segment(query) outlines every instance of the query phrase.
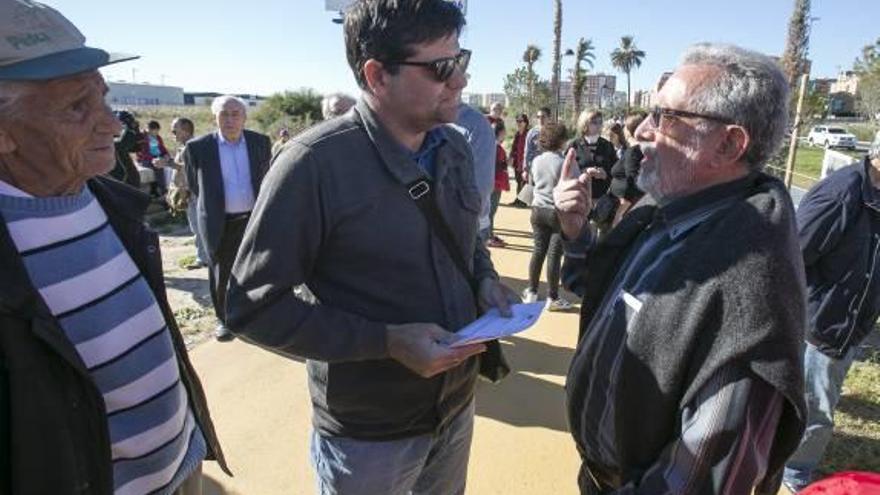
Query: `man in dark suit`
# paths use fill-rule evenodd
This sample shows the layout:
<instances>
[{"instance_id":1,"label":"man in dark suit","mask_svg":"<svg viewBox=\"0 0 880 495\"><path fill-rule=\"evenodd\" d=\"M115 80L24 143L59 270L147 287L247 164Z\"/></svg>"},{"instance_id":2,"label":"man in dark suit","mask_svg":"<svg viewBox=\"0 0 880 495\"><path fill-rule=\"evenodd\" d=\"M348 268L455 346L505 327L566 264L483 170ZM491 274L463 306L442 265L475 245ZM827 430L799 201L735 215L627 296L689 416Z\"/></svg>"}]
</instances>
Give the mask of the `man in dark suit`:
<instances>
[{"instance_id":1,"label":"man in dark suit","mask_svg":"<svg viewBox=\"0 0 880 495\"><path fill-rule=\"evenodd\" d=\"M214 336L220 341L227 341L234 338L225 325L225 296L231 268L262 181L269 167L271 156L271 143L268 136L244 129L247 108L244 102L236 97L227 95L216 98L212 103L211 108L219 130L188 142L184 156L185 168L191 192L195 197L197 216L196 224L207 251L209 270L209 280L212 300L219 323Z\"/></svg>"}]
</instances>

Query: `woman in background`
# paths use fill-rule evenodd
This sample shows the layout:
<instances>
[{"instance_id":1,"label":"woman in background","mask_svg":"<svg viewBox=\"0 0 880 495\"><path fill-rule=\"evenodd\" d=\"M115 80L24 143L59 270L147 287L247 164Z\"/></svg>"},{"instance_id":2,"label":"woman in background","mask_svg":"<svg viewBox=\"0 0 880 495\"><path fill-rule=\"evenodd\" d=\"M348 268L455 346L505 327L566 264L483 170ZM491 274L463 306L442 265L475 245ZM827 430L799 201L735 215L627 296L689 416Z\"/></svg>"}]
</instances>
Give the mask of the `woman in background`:
<instances>
[{"instance_id":1,"label":"woman in background","mask_svg":"<svg viewBox=\"0 0 880 495\"><path fill-rule=\"evenodd\" d=\"M549 288L548 292L547 307L548 311L564 311L572 308L572 304L559 296L559 281L562 251L561 228L553 202L553 190L559 181L564 160L562 154L567 132L564 124L552 123L543 124L539 136L539 143L543 152L532 161L533 200L532 204L531 223L533 231L534 248L529 267L529 284L523 293L523 302L536 302L538 297L539 278L546 257L546 275Z\"/></svg>"}]
</instances>

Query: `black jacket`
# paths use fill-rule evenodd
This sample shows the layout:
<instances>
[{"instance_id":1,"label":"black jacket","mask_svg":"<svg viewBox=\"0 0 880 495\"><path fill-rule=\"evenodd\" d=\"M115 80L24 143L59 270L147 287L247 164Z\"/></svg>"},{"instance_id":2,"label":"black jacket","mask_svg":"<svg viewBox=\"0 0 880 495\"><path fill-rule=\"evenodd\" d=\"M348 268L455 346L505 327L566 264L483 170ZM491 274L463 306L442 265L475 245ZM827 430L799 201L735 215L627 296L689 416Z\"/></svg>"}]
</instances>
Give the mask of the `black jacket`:
<instances>
[{"instance_id":1,"label":"black jacket","mask_svg":"<svg viewBox=\"0 0 880 495\"><path fill-rule=\"evenodd\" d=\"M857 345L870 333L880 312L880 263L877 256L880 251L880 195L871 182L868 171L871 165L867 157L863 162L840 169L813 187L800 204L797 214L800 242L806 269L808 292L808 325L807 340L829 356L842 358L852 346Z\"/></svg>"},{"instance_id":2,"label":"black jacket","mask_svg":"<svg viewBox=\"0 0 880 495\"><path fill-rule=\"evenodd\" d=\"M65 495L70 494L109 495L113 493L111 451L104 401L78 354L33 286L4 222L0 220L0 494L33 495ZM89 187L106 212L112 227L152 290L167 323L178 358L181 378L189 394L191 406L209 448L208 457L218 461L223 469L228 472L210 417L202 387L188 358L187 351L166 298L157 234L146 228L142 218L149 200L146 196L112 179L96 178L89 182Z\"/></svg>"},{"instance_id":3,"label":"black jacket","mask_svg":"<svg viewBox=\"0 0 880 495\"><path fill-rule=\"evenodd\" d=\"M256 204L233 269L227 300L229 329L246 340L285 355L308 358L309 386L314 409L313 424L321 434L371 440L386 440L432 433L443 427L472 401L479 363L476 357L432 378L422 378L388 356L385 325L429 321L455 332L476 318L474 292L408 193L407 185L426 178L425 173L396 141L362 100L351 113L316 126L291 139L273 163ZM437 203L476 280L497 277L485 246L477 240L477 220L480 210L480 194L475 184L471 152L460 134L444 126L438 130L444 142L436 148L433 188ZM322 303L310 306L294 296L291 288L305 282Z\"/></svg>"},{"instance_id":4,"label":"black jacket","mask_svg":"<svg viewBox=\"0 0 880 495\"><path fill-rule=\"evenodd\" d=\"M644 156L638 144L626 148L623 155L614 165L611 170L611 181L609 191L611 194L620 199L625 199L633 203L637 202L645 193L638 188L636 183L641 167L641 162Z\"/></svg>"},{"instance_id":5,"label":"black jacket","mask_svg":"<svg viewBox=\"0 0 880 495\"><path fill-rule=\"evenodd\" d=\"M208 256L214 261L220 245L225 223L225 196L216 131L188 141L184 153L184 159L188 185L192 194L196 196L197 212L197 227L205 245ZM251 183L255 199L258 194L263 178L268 171L271 158L271 142L268 136L245 129L243 135L246 143L250 167Z\"/></svg>"},{"instance_id":6,"label":"black jacket","mask_svg":"<svg viewBox=\"0 0 880 495\"><path fill-rule=\"evenodd\" d=\"M567 149L574 148L576 152L576 158L580 171L590 167L596 167L604 170L608 178L606 179L593 179L592 184L592 195L594 199L603 196L608 190L610 182L611 170L618 158L613 144L604 138L599 137L596 143L592 145L588 144L583 138L577 138L570 143Z\"/></svg>"}]
</instances>

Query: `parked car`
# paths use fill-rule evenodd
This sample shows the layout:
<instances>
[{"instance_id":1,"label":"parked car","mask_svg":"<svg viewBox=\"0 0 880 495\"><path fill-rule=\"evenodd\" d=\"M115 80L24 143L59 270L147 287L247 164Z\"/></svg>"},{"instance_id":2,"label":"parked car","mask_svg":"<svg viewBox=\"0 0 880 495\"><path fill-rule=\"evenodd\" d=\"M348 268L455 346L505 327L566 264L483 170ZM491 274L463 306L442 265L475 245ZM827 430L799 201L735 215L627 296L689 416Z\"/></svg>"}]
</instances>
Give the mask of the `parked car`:
<instances>
[{"instance_id":1,"label":"parked car","mask_svg":"<svg viewBox=\"0 0 880 495\"><path fill-rule=\"evenodd\" d=\"M857 144L857 139L854 135L849 133L844 129L839 127L819 126L815 126L810 130L807 140L811 146L823 146L827 148L839 147L854 150Z\"/></svg>"}]
</instances>

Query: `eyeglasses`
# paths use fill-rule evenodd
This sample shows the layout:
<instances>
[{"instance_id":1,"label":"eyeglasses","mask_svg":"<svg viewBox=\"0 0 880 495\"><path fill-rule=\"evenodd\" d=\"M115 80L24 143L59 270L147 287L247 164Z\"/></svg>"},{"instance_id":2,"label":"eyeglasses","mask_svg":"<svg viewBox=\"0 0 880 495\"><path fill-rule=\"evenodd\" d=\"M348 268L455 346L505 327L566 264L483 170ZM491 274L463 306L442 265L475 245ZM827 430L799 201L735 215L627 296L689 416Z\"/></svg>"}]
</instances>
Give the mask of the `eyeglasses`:
<instances>
[{"instance_id":1,"label":"eyeglasses","mask_svg":"<svg viewBox=\"0 0 880 495\"><path fill-rule=\"evenodd\" d=\"M733 120L724 117L697 113L687 111L671 109L657 106L655 106L650 113L651 122L655 128L659 128L660 126L662 116L666 116L690 118L700 118L730 125L736 124Z\"/></svg>"},{"instance_id":2,"label":"eyeglasses","mask_svg":"<svg viewBox=\"0 0 880 495\"><path fill-rule=\"evenodd\" d=\"M430 61L421 62L411 61L388 61L383 63L391 65L404 65L424 67L430 69L438 82L445 82L454 74L457 68L461 73L465 73L468 67L472 51L463 48L457 55L450 57L446 57Z\"/></svg>"}]
</instances>

